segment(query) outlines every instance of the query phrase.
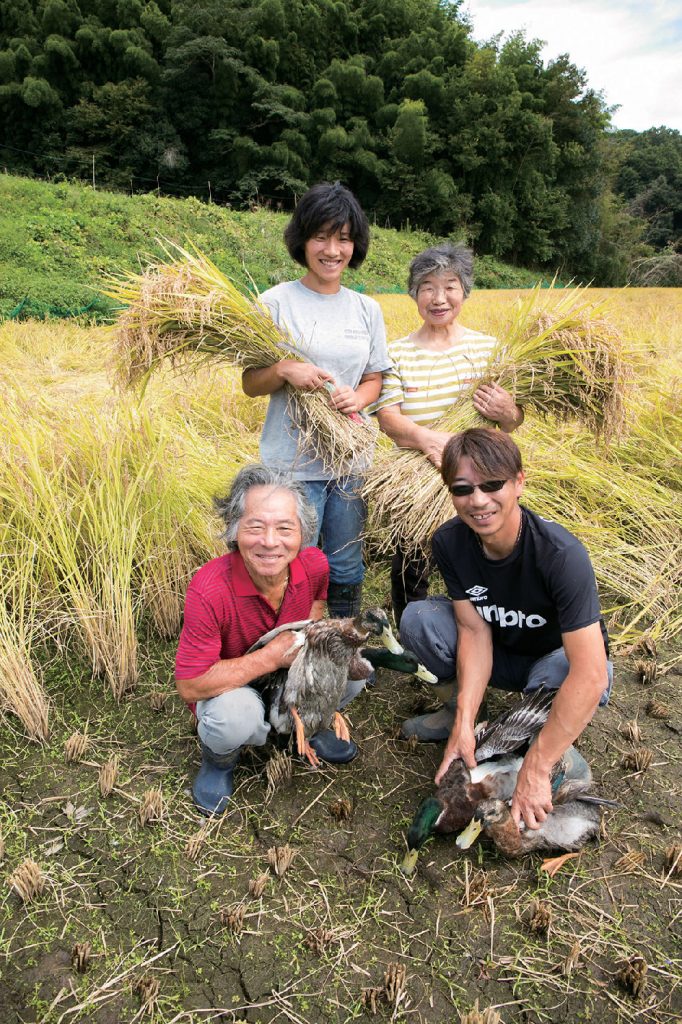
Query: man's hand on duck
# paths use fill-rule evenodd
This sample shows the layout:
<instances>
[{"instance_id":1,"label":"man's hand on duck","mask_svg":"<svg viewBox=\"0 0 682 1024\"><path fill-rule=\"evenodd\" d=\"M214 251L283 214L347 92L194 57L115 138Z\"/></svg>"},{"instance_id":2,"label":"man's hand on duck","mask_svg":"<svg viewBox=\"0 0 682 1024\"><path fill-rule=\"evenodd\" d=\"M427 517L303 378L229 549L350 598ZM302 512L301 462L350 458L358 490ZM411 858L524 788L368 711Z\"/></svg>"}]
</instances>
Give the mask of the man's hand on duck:
<instances>
[{"instance_id":1,"label":"man's hand on duck","mask_svg":"<svg viewBox=\"0 0 682 1024\"><path fill-rule=\"evenodd\" d=\"M435 776L435 782L438 786L452 762L457 759L461 759L469 769L476 767L475 750L475 736L472 728L465 726L461 726L451 734L446 746L442 762Z\"/></svg>"},{"instance_id":2,"label":"man's hand on duck","mask_svg":"<svg viewBox=\"0 0 682 1024\"><path fill-rule=\"evenodd\" d=\"M273 658L273 671L282 668L289 668L297 656L300 650L301 644L297 641L300 635L294 631L286 630L276 636L263 647Z\"/></svg>"},{"instance_id":3,"label":"man's hand on duck","mask_svg":"<svg viewBox=\"0 0 682 1024\"><path fill-rule=\"evenodd\" d=\"M538 829L546 819L553 808L550 777L549 773L533 765L529 760L527 756L519 772L511 806L511 814L517 826L523 821L528 829Z\"/></svg>"}]
</instances>

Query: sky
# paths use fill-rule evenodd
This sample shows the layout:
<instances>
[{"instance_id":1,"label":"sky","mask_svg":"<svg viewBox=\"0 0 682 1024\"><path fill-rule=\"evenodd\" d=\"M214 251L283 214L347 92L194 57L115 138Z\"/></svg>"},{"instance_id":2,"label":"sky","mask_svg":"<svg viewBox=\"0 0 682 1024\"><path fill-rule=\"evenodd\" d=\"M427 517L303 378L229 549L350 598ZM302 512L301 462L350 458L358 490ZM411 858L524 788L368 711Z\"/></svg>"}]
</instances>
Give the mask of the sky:
<instances>
[{"instance_id":1,"label":"sky","mask_svg":"<svg viewBox=\"0 0 682 1024\"><path fill-rule=\"evenodd\" d=\"M527 38L547 41L541 56L545 63L562 53L568 53L572 62L586 71L589 87L603 94L608 106L621 105L611 116L614 127L641 130L662 125L682 131L682 0L567 0L562 4L552 0L464 0L461 10L469 13L474 40L485 41L503 30L505 35L523 28Z\"/></svg>"}]
</instances>

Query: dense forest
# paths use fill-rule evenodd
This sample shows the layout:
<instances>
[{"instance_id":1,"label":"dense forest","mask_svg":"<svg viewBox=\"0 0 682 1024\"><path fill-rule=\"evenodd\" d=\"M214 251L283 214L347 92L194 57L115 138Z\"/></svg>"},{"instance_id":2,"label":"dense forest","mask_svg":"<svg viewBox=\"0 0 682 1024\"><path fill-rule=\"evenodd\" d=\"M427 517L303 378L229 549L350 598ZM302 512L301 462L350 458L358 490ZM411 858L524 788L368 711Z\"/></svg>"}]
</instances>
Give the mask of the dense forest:
<instances>
[{"instance_id":1,"label":"dense forest","mask_svg":"<svg viewBox=\"0 0 682 1024\"><path fill-rule=\"evenodd\" d=\"M287 210L313 181L339 178L351 187L380 225L420 227L432 233L469 238L478 252L530 267L547 268L608 285L630 280L664 284L678 283L682 229L682 135L663 126L640 133L612 130L607 106L567 55L544 64L540 44L519 34L477 45L457 0L23 0L0 0L0 166L15 173L91 180L99 187L197 197L240 208L255 203Z\"/></svg>"}]
</instances>

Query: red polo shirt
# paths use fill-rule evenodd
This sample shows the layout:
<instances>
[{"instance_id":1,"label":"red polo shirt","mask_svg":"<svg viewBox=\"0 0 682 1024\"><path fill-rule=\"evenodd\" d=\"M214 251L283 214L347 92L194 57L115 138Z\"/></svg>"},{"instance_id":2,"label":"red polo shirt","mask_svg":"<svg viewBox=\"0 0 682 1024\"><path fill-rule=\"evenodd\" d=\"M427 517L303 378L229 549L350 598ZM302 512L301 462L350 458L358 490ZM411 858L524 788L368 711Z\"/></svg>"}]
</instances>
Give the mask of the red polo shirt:
<instances>
[{"instance_id":1,"label":"red polo shirt","mask_svg":"<svg viewBox=\"0 0 682 1024\"><path fill-rule=\"evenodd\" d=\"M176 659L176 679L191 679L204 674L217 660L241 657L256 640L278 625L308 618L314 600L326 600L329 574L327 559L318 548L310 547L302 550L289 566L290 578L279 613L275 611L255 587L238 552L232 552L208 562L197 571L190 583L185 599L184 618Z\"/></svg>"}]
</instances>

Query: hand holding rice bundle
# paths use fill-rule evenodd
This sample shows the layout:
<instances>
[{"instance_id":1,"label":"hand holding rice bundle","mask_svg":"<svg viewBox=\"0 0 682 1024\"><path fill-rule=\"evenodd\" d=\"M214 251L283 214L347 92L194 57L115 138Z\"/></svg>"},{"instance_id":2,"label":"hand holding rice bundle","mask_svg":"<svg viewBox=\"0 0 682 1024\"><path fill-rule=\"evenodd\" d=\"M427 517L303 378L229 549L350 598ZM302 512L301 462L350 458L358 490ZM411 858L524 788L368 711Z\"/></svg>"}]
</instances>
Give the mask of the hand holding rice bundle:
<instances>
[{"instance_id":1,"label":"hand holding rice bundle","mask_svg":"<svg viewBox=\"0 0 682 1024\"><path fill-rule=\"evenodd\" d=\"M196 367L203 361L222 360L245 370L267 367L284 359L307 363L297 341L282 327L275 323L256 295L243 293L199 250L190 251L174 243L165 242L166 262L151 263L141 274L129 274L110 281L106 294L124 304L116 325L119 355L119 377L125 386L136 386L165 361L175 365L189 364ZM352 459L369 458L377 432L362 417L346 415L334 408L329 399L329 388L324 380L315 387L303 388L285 385L292 418L300 427L302 441L331 469L340 470Z\"/></svg>"}]
</instances>

